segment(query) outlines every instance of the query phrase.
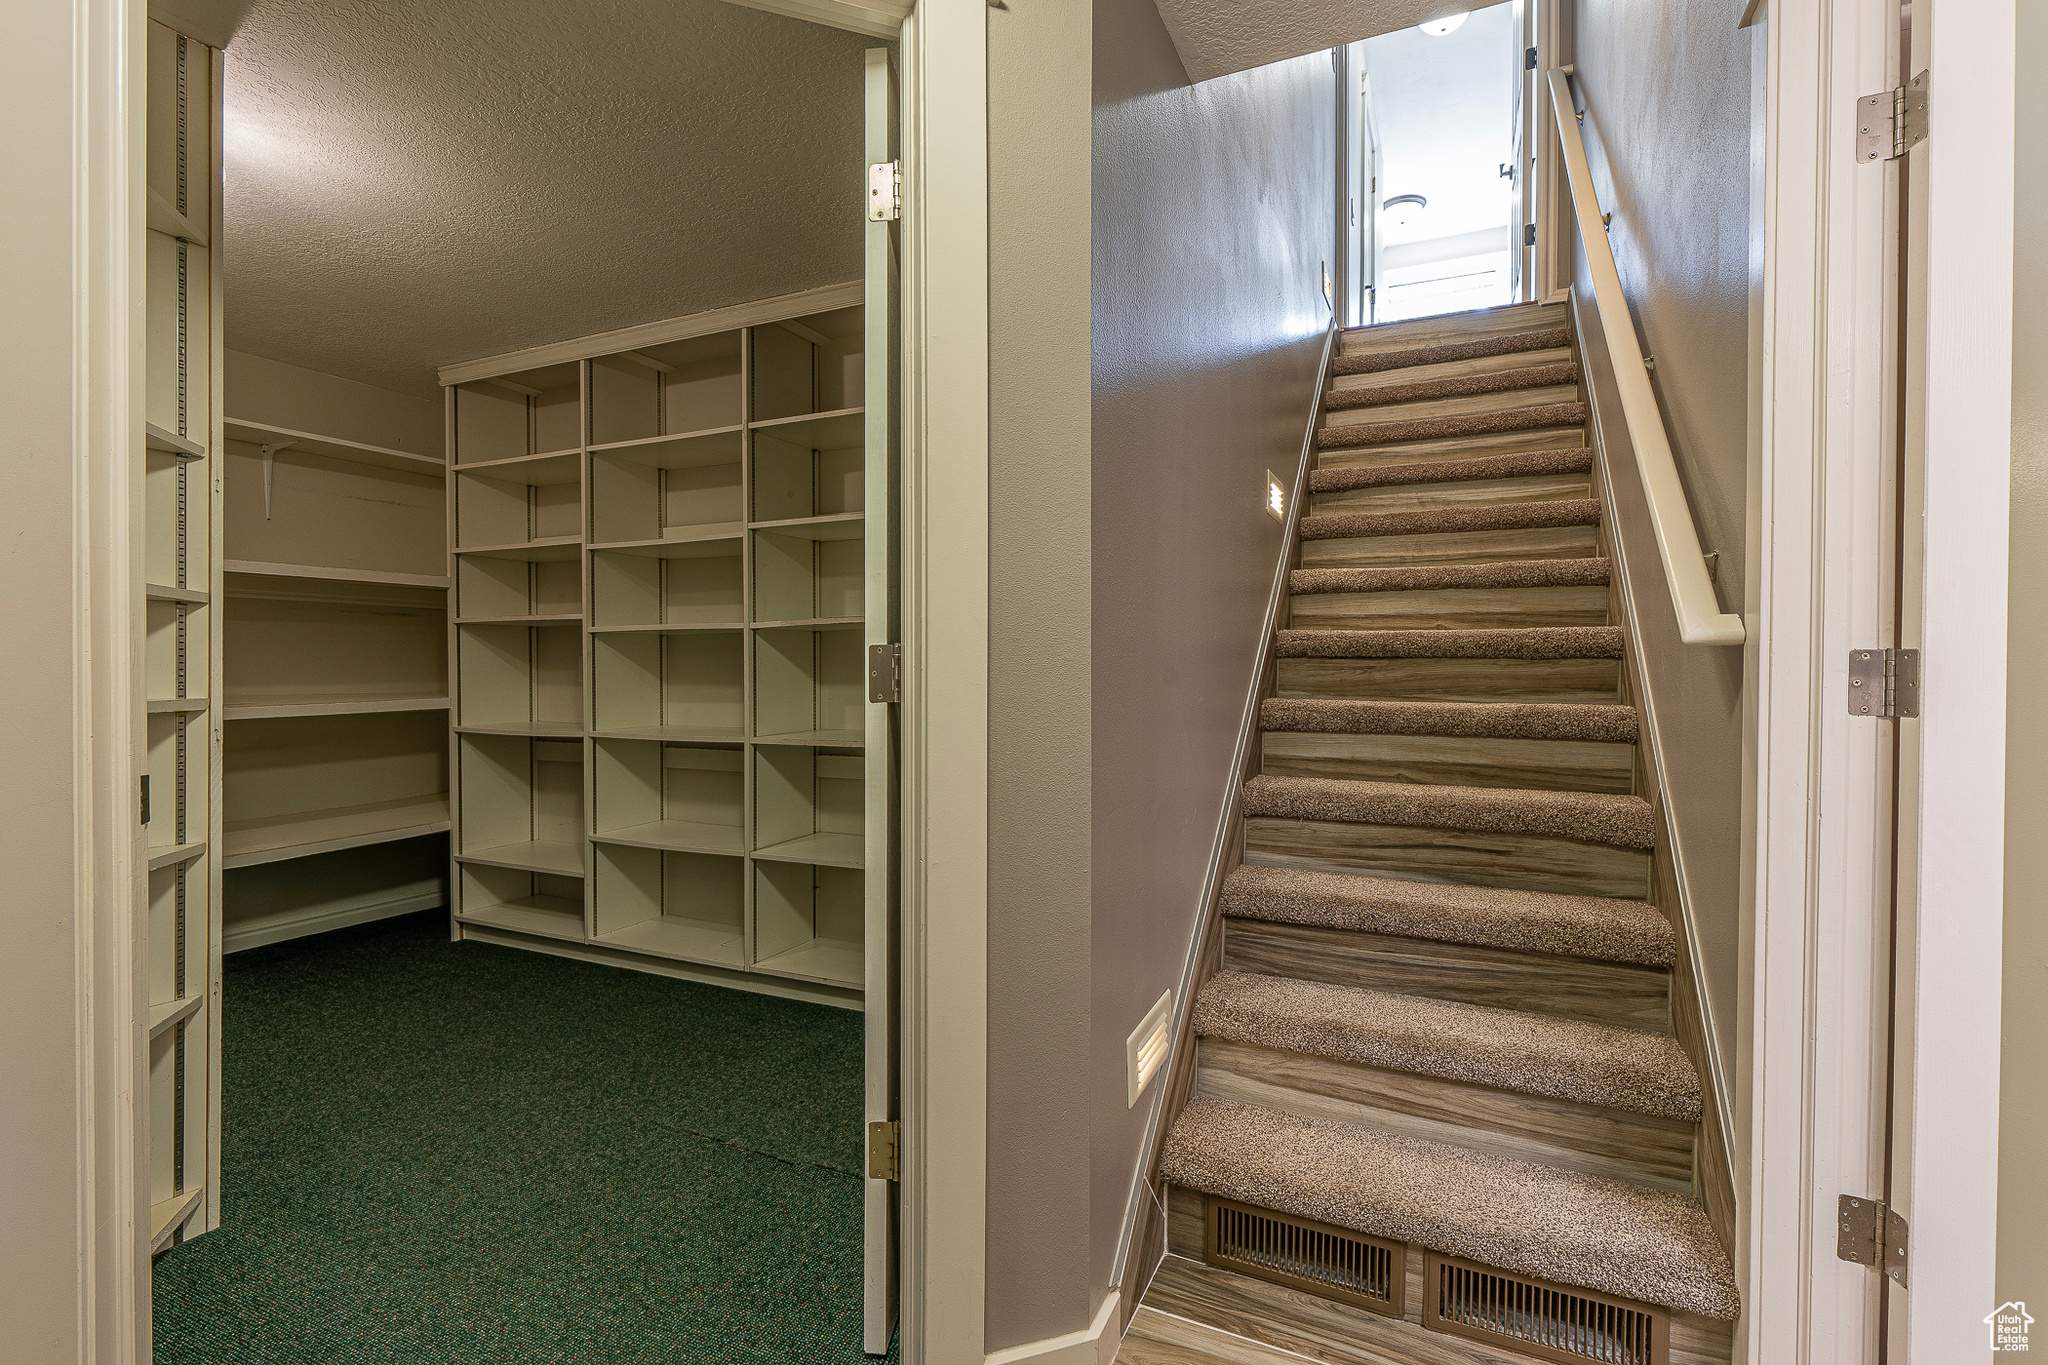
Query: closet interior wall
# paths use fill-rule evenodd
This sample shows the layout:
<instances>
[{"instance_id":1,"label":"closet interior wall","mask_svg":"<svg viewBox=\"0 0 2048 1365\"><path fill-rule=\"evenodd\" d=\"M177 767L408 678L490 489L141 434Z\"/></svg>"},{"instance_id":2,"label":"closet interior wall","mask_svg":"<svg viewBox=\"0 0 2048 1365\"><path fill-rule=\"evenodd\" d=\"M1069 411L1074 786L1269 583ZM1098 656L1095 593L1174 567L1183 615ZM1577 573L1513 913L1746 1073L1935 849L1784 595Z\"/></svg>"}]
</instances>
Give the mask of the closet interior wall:
<instances>
[{"instance_id":1,"label":"closet interior wall","mask_svg":"<svg viewBox=\"0 0 2048 1365\"><path fill-rule=\"evenodd\" d=\"M450 467L455 933L774 994L858 1007L866 977L868 728L864 622L869 473L865 452L862 286L855 284L633 329L630 348L615 334L504 362L443 368Z\"/></svg>"},{"instance_id":2,"label":"closet interior wall","mask_svg":"<svg viewBox=\"0 0 2048 1365\"><path fill-rule=\"evenodd\" d=\"M136 892L148 1006L146 1113L149 1241L153 1252L219 1224L220 840L220 640L215 610L221 599L221 290L214 249L221 233L221 61L218 51L148 20L145 50L145 368L137 522L141 528L137 676L141 678L137 812L146 851Z\"/></svg>"},{"instance_id":3,"label":"closet interior wall","mask_svg":"<svg viewBox=\"0 0 2048 1365\"><path fill-rule=\"evenodd\" d=\"M226 353L224 622L225 626L224 947L227 952L447 904L448 746L446 475L440 405L257 356Z\"/></svg>"}]
</instances>

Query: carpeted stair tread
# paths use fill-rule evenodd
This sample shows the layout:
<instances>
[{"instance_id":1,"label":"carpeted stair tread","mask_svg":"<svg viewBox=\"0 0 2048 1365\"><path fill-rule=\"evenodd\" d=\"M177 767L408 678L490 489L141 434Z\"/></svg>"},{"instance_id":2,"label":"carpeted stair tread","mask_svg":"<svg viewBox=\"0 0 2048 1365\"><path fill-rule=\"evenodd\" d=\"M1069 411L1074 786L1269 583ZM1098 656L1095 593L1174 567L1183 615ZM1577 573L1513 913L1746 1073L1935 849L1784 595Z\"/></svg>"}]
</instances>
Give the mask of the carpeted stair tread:
<instances>
[{"instance_id":1,"label":"carpeted stair tread","mask_svg":"<svg viewBox=\"0 0 2048 1365\"><path fill-rule=\"evenodd\" d=\"M1544 427L1582 425L1587 419L1587 408L1581 402L1543 404L1501 412L1322 427L1317 434L1317 449L1337 449L1408 441L1521 431Z\"/></svg>"},{"instance_id":2,"label":"carpeted stair tread","mask_svg":"<svg viewBox=\"0 0 2048 1365\"><path fill-rule=\"evenodd\" d=\"M1576 383L1579 376L1576 362L1565 362L1530 366L1484 374L1418 380L1414 382L1355 389L1334 389L1326 395L1326 410L1351 410L1408 402L1477 395Z\"/></svg>"},{"instance_id":3,"label":"carpeted stair tread","mask_svg":"<svg viewBox=\"0 0 2048 1365\"><path fill-rule=\"evenodd\" d=\"M1252 778L1244 788L1244 812L1247 817L1453 829L1474 832L1550 836L1647 853L1655 846L1655 824L1650 803L1638 797L1596 793L1507 788L1490 788L1324 778L1262 775Z\"/></svg>"},{"instance_id":4,"label":"carpeted stair tread","mask_svg":"<svg viewBox=\"0 0 2048 1365\"><path fill-rule=\"evenodd\" d=\"M1369 488L1472 481L1590 472L1593 450L1583 447L1529 452L1433 463L1318 469L1310 472L1309 492L1327 493Z\"/></svg>"},{"instance_id":5,"label":"carpeted stair tread","mask_svg":"<svg viewBox=\"0 0 2048 1365\"><path fill-rule=\"evenodd\" d=\"M1388 630L1321 629L1285 629L1274 632L1275 654L1282 658L1458 658L1515 659L1622 658L1624 642L1620 626L1570 626L1556 627Z\"/></svg>"},{"instance_id":6,"label":"carpeted stair tread","mask_svg":"<svg viewBox=\"0 0 2048 1365\"><path fill-rule=\"evenodd\" d=\"M1321 1118L1299 1117L1213 1096L1196 1096L1176 1120L1166 1142L1160 1171L1166 1180L1204 1193L1433 1249L1526 1275L1721 1319L1734 1319L1741 1307L1731 1264L1698 1202L1673 1193Z\"/></svg>"},{"instance_id":7,"label":"carpeted stair tread","mask_svg":"<svg viewBox=\"0 0 2048 1365\"><path fill-rule=\"evenodd\" d=\"M1654 907L1638 901L1383 878L1291 868L1239 865L1224 881L1221 910L1228 917L1655 967L1669 967L1675 962L1676 935L1668 919Z\"/></svg>"},{"instance_id":8,"label":"carpeted stair tread","mask_svg":"<svg viewBox=\"0 0 2048 1365\"><path fill-rule=\"evenodd\" d=\"M1452 533L1599 525L1602 514L1599 500L1589 498L1435 508L1381 513L1317 513L1300 518L1299 533L1303 540L1344 539L1379 536Z\"/></svg>"},{"instance_id":9,"label":"carpeted stair tread","mask_svg":"<svg viewBox=\"0 0 2048 1365\"><path fill-rule=\"evenodd\" d=\"M1272 696L1261 703L1261 730L1285 733L1363 734L1528 739L1636 744L1640 735L1636 708L1620 705L1541 703L1488 703L1281 698Z\"/></svg>"},{"instance_id":10,"label":"carpeted stair tread","mask_svg":"<svg viewBox=\"0 0 2048 1365\"><path fill-rule=\"evenodd\" d=\"M1564 586L1608 586L1611 562L1605 558L1510 560L1475 563L1366 568L1334 568L1294 570L1289 575L1289 592L1295 595L1472 589L1507 589Z\"/></svg>"},{"instance_id":11,"label":"carpeted stair tread","mask_svg":"<svg viewBox=\"0 0 2048 1365\"><path fill-rule=\"evenodd\" d=\"M1205 983L1197 997L1191 1026L1200 1036L1683 1121L1697 1121L1702 1109L1698 1076L1673 1036L1472 1004L1251 972L1225 971Z\"/></svg>"},{"instance_id":12,"label":"carpeted stair tread","mask_svg":"<svg viewBox=\"0 0 2048 1365\"><path fill-rule=\"evenodd\" d=\"M1334 375L1354 375L1551 349L1570 345L1569 328L1558 327L1410 349L1336 355L1332 361L1331 370Z\"/></svg>"}]
</instances>

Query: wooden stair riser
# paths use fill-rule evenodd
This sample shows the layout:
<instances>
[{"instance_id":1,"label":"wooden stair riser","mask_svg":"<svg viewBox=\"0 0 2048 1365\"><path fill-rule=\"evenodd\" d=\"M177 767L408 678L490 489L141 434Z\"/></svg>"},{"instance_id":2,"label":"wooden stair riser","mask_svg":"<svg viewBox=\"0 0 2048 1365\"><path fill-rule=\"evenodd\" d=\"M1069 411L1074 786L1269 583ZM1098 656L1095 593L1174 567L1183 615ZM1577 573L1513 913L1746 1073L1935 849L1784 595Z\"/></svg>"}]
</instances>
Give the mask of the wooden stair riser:
<instances>
[{"instance_id":1,"label":"wooden stair riser","mask_svg":"<svg viewBox=\"0 0 2048 1365\"><path fill-rule=\"evenodd\" d=\"M1518 351L1499 355L1418 365L1354 375L1338 375L1332 378L1329 389L1334 393L1357 393L1400 387L1410 384L1486 376L1572 362L1573 356L1569 346L1548 349Z\"/></svg>"},{"instance_id":2,"label":"wooden stair riser","mask_svg":"<svg viewBox=\"0 0 2048 1365\"><path fill-rule=\"evenodd\" d=\"M1325 430L1340 431L1358 427L1417 422L1451 421L1464 418L1492 416L1580 401L1577 385L1551 385L1538 388L1405 402L1358 409L1325 410L1321 425Z\"/></svg>"},{"instance_id":3,"label":"wooden stair riser","mask_svg":"<svg viewBox=\"0 0 2048 1365\"><path fill-rule=\"evenodd\" d=\"M1224 925L1223 970L1252 972L1487 1006L1648 1032L1671 1033L1671 973L1665 969L1318 926L1229 918Z\"/></svg>"},{"instance_id":4,"label":"wooden stair riser","mask_svg":"<svg viewBox=\"0 0 2048 1365\"><path fill-rule=\"evenodd\" d=\"M1311 515L1348 514L1375 514L1588 499L1592 497L1590 478L1584 472L1396 485L1313 494L1309 511Z\"/></svg>"},{"instance_id":5,"label":"wooden stair riser","mask_svg":"<svg viewBox=\"0 0 2048 1365\"><path fill-rule=\"evenodd\" d=\"M1419 349L1494 337L1532 333L1568 325L1567 309L1561 303L1536 307L1518 306L1417 319L1346 330L1339 335L1339 352L1346 355L1370 354Z\"/></svg>"},{"instance_id":6,"label":"wooden stair riser","mask_svg":"<svg viewBox=\"0 0 2048 1365\"><path fill-rule=\"evenodd\" d=\"M1604 586L1546 586L1497 589L1441 589L1401 592L1292 594L1289 605L1291 629L1459 629L1592 626L1609 624L1609 589Z\"/></svg>"},{"instance_id":7,"label":"wooden stair riser","mask_svg":"<svg viewBox=\"0 0 2048 1365\"><path fill-rule=\"evenodd\" d=\"M1305 1116L1325 1118L1691 1195L1695 1123L1285 1051L1206 1036L1198 1041L1197 1092Z\"/></svg>"},{"instance_id":8,"label":"wooden stair riser","mask_svg":"<svg viewBox=\"0 0 2048 1365\"><path fill-rule=\"evenodd\" d=\"M1552 836L1254 817L1245 822L1245 862L1339 873L1359 873L1413 880L1630 899L1647 899L1649 858L1644 853Z\"/></svg>"},{"instance_id":9,"label":"wooden stair riser","mask_svg":"<svg viewBox=\"0 0 2048 1365\"><path fill-rule=\"evenodd\" d=\"M1366 447L1336 448L1317 452L1317 469L1378 468L1467 460L1489 456L1581 447L1587 444L1585 427L1578 425L1540 428L1512 432L1431 438Z\"/></svg>"},{"instance_id":10,"label":"wooden stair riser","mask_svg":"<svg viewBox=\"0 0 2048 1365\"><path fill-rule=\"evenodd\" d=\"M1599 558L1597 527L1571 527L1455 532L1302 541L1300 566L1304 568L1398 567L1540 559Z\"/></svg>"},{"instance_id":11,"label":"wooden stair riser","mask_svg":"<svg viewBox=\"0 0 2048 1365\"><path fill-rule=\"evenodd\" d=\"M1264 774L1450 785L1634 794L1636 746L1627 744L1509 738L1441 736L1267 732L1262 737L1261 770Z\"/></svg>"},{"instance_id":12,"label":"wooden stair riser","mask_svg":"<svg viewBox=\"0 0 2048 1365\"><path fill-rule=\"evenodd\" d=\"M1405 658L1379 659L1282 658L1275 661L1276 695L1283 697L1462 702L1503 702L1613 704L1619 699L1620 671L1618 659L1569 659Z\"/></svg>"}]
</instances>

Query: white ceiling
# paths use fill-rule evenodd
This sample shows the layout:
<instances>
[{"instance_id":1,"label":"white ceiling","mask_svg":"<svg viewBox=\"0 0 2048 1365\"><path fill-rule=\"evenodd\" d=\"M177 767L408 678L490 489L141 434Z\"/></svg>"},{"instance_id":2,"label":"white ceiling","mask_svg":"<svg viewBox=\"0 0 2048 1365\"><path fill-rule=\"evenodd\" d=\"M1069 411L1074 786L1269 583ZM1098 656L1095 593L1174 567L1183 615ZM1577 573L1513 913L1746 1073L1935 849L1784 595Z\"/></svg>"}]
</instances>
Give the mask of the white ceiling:
<instances>
[{"instance_id":1,"label":"white ceiling","mask_svg":"<svg viewBox=\"0 0 2048 1365\"><path fill-rule=\"evenodd\" d=\"M1441 238L1509 224L1513 216L1509 181L1499 176L1499 164L1512 160L1512 95L1519 39L1511 3L1475 11L1453 33L1434 37L1412 27L1369 39L1363 44L1381 148L1381 192L1384 199L1410 193L1424 194L1429 205L1404 228L1393 227L1391 217L1382 217L1382 240L1390 244Z\"/></svg>"},{"instance_id":2,"label":"white ceiling","mask_svg":"<svg viewBox=\"0 0 2048 1365\"><path fill-rule=\"evenodd\" d=\"M1290 58L1323 51L1378 34L1405 28L1427 19L1456 12L1470 0L1154 0L1190 80L1198 82Z\"/></svg>"},{"instance_id":3,"label":"white ceiling","mask_svg":"<svg viewBox=\"0 0 2048 1365\"><path fill-rule=\"evenodd\" d=\"M243 6L227 49L225 251L229 347L419 396L438 396L434 368L442 364L857 278L863 237L862 52L877 40L715 0L435 0L256 0Z\"/></svg>"}]
</instances>

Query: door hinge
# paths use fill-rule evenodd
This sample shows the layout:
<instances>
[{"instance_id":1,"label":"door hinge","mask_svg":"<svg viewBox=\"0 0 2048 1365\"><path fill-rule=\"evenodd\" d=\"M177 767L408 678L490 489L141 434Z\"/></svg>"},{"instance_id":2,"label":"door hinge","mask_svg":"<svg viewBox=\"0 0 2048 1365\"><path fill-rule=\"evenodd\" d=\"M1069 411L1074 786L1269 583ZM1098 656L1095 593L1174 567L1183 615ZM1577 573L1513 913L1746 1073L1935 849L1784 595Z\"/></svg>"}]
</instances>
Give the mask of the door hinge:
<instances>
[{"instance_id":1,"label":"door hinge","mask_svg":"<svg viewBox=\"0 0 2048 1365\"><path fill-rule=\"evenodd\" d=\"M1859 164L1899 158L1927 139L1928 131L1929 72L1924 70L1905 85L1889 91L1860 97L1857 102L1856 158Z\"/></svg>"},{"instance_id":2,"label":"door hinge","mask_svg":"<svg viewBox=\"0 0 2048 1365\"><path fill-rule=\"evenodd\" d=\"M868 698L871 703L896 703L900 701L901 663L901 644L875 644L868 647Z\"/></svg>"},{"instance_id":3,"label":"door hinge","mask_svg":"<svg viewBox=\"0 0 2048 1365\"><path fill-rule=\"evenodd\" d=\"M893 221L900 218L902 177L900 161L869 164L868 170L868 188L867 221Z\"/></svg>"},{"instance_id":4,"label":"door hinge","mask_svg":"<svg viewBox=\"0 0 2048 1365\"><path fill-rule=\"evenodd\" d=\"M1912 718L1920 716L1920 651L1911 649L1852 650L1849 659L1848 710L1854 716Z\"/></svg>"},{"instance_id":5,"label":"door hinge","mask_svg":"<svg viewBox=\"0 0 2048 1365\"><path fill-rule=\"evenodd\" d=\"M1533 223L1524 224L1523 237L1523 245L1528 246L1535 246L1537 239L1537 226Z\"/></svg>"},{"instance_id":6,"label":"door hinge","mask_svg":"<svg viewBox=\"0 0 2048 1365\"><path fill-rule=\"evenodd\" d=\"M1908 1287L1909 1227L1904 1217L1881 1201L1843 1195L1838 1198L1838 1259L1872 1267L1889 1276L1902 1287Z\"/></svg>"},{"instance_id":7,"label":"door hinge","mask_svg":"<svg viewBox=\"0 0 2048 1365\"><path fill-rule=\"evenodd\" d=\"M151 821L151 777L143 774L139 779L139 824L147 826Z\"/></svg>"},{"instance_id":8,"label":"door hinge","mask_svg":"<svg viewBox=\"0 0 2048 1365\"><path fill-rule=\"evenodd\" d=\"M1528 47L1525 52L1525 70L1537 70L1538 52L1537 47Z\"/></svg>"},{"instance_id":9,"label":"door hinge","mask_svg":"<svg viewBox=\"0 0 2048 1365\"><path fill-rule=\"evenodd\" d=\"M900 1120L870 1122L868 1126L868 1179L900 1181Z\"/></svg>"}]
</instances>

